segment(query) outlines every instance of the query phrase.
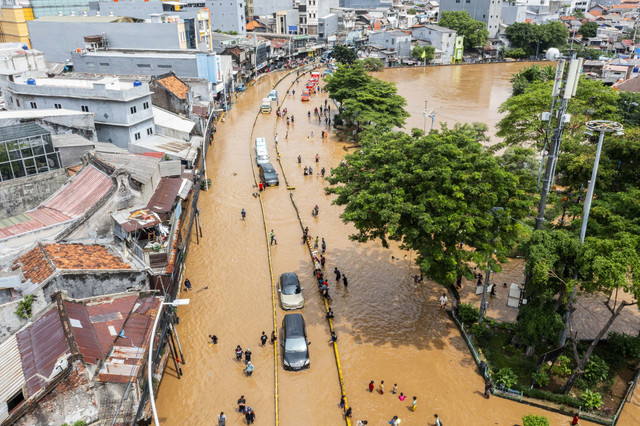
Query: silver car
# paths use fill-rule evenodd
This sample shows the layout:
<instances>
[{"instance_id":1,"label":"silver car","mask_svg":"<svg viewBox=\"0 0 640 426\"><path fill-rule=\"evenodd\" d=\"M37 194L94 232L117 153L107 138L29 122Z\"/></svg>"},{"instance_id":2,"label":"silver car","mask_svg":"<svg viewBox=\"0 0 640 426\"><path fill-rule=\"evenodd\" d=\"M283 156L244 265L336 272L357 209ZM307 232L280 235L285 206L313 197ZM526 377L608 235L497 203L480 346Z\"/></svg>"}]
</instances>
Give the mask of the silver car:
<instances>
[{"instance_id":1,"label":"silver car","mask_svg":"<svg viewBox=\"0 0 640 426\"><path fill-rule=\"evenodd\" d=\"M283 310L292 310L304 308L304 299L302 293L302 289L297 275L291 271L280 275L278 291L280 295L281 306Z\"/></svg>"}]
</instances>

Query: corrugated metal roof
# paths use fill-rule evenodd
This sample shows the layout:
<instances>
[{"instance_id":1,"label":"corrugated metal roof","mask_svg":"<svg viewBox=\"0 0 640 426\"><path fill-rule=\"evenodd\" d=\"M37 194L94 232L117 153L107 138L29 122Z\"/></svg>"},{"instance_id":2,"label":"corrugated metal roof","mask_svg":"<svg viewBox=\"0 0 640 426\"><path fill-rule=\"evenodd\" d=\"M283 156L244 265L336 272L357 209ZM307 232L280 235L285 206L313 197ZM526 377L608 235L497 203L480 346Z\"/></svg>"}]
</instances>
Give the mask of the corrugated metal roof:
<instances>
[{"instance_id":1,"label":"corrugated metal roof","mask_svg":"<svg viewBox=\"0 0 640 426\"><path fill-rule=\"evenodd\" d=\"M65 186L48 201L43 205L63 213L71 217L79 217L100 200L111 188L113 184L111 177L102 172L93 166L89 165L78 174L74 178L71 183Z\"/></svg>"},{"instance_id":2,"label":"corrugated metal roof","mask_svg":"<svg viewBox=\"0 0 640 426\"><path fill-rule=\"evenodd\" d=\"M123 168L131 173L133 179L143 185L148 183L156 170L161 159L159 158L146 157L146 156L127 153L119 153L115 154L103 152L96 152L95 155L98 159L106 163L115 169L119 168Z\"/></svg>"},{"instance_id":3,"label":"corrugated metal roof","mask_svg":"<svg viewBox=\"0 0 640 426\"><path fill-rule=\"evenodd\" d=\"M149 201L147 207L149 209L156 212L170 212L172 209L181 187L183 180L182 178L168 177L163 177L160 182L155 192Z\"/></svg>"},{"instance_id":4,"label":"corrugated metal roof","mask_svg":"<svg viewBox=\"0 0 640 426\"><path fill-rule=\"evenodd\" d=\"M17 339L22 361L22 367L28 390L28 396L32 396L46 385L45 379L51 378L56 364L60 357L71 354L63 330L57 307L54 306L29 327L17 333Z\"/></svg>"},{"instance_id":5,"label":"corrugated metal roof","mask_svg":"<svg viewBox=\"0 0 640 426\"><path fill-rule=\"evenodd\" d=\"M81 216L106 195L113 185L111 178L93 166L89 165L76 174L69 182L44 203L35 209L0 221L0 240L50 226L63 223Z\"/></svg>"},{"instance_id":6,"label":"corrugated metal roof","mask_svg":"<svg viewBox=\"0 0 640 426\"><path fill-rule=\"evenodd\" d=\"M14 395L21 390L26 381L22 371L22 364L16 336L13 335L0 345L0 403L4 404L8 400ZM4 411L0 411L0 423L7 417Z\"/></svg>"},{"instance_id":7,"label":"corrugated metal roof","mask_svg":"<svg viewBox=\"0 0 640 426\"><path fill-rule=\"evenodd\" d=\"M104 354L107 354L111 349L117 336L122 329L126 319L129 313L135 305L138 298L137 294L118 298L104 298L93 301L86 304L86 310L93 325L96 336Z\"/></svg>"},{"instance_id":8,"label":"corrugated metal roof","mask_svg":"<svg viewBox=\"0 0 640 426\"><path fill-rule=\"evenodd\" d=\"M147 297L138 299L124 325L123 331L124 337L118 337L113 346L113 350L103 365L98 376L99 381L125 383L133 376L137 376L140 367L149 344L149 337L155 316L160 305L160 299L153 296Z\"/></svg>"},{"instance_id":9,"label":"corrugated metal roof","mask_svg":"<svg viewBox=\"0 0 640 426\"><path fill-rule=\"evenodd\" d=\"M106 354L103 352L85 306L81 303L76 303L68 301L63 302L70 320L71 330L74 335L78 347L86 362L93 364L97 363L97 359L103 359Z\"/></svg>"},{"instance_id":10,"label":"corrugated metal roof","mask_svg":"<svg viewBox=\"0 0 640 426\"><path fill-rule=\"evenodd\" d=\"M156 225L162 222L162 220L158 215L158 214L148 209L141 209L137 207L125 209L112 214L112 216L125 232L131 232Z\"/></svg>"}]
</instances>

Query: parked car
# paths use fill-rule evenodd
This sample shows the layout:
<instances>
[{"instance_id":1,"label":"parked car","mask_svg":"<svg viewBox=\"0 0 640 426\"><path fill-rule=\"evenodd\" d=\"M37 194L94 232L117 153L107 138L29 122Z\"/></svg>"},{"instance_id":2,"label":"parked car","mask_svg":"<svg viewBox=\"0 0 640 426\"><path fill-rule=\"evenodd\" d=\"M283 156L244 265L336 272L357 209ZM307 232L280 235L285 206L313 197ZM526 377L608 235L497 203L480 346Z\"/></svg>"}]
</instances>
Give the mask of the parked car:
<instances>
[{"instance_id":1,"label":"parked car","mask_svg":"<svg viewBox=\"0 0 640 426\"><path fill-rule=\"evenodd\" d=\"M261 107L260 111L262 112L260 113L270 113L272 109L271 104L271 100L268 98L264 98L262 101Z\"/></svg>"},{"instance_id":2,"label":"parked car","mask_svg":"<svg viewBox=\"0 0 640 426\"><path fill-rule=\"evenodd\" d=\"M278 176L272 164L268 162L266 163L261 163L259 166L259 175L262 182L267 186L279 186L279 181Z\"/></svg>"},{"instance_id":3,"label":"parked car","mask_svg":"<svg viewBox=\"0 0 640 426\"><path fill-rule=\"evenodd\" d=\"M310 367L309 350L308 346L311 343L307 341L306 328L303 316L297 313L294 313L285 315L282 326L283 334L283 338L280 343L284 347L283 356L283 365L285 370L302 370Z\"/></svg>"},{"instance_id":4,"label":"parked car","mask_svg":"<svg viewBox=\"0 0 640 426\"><path fill-rule=\"evenodd\" d=\"M277 101L278 99L278 94L277 90L271 90L271 91L268 96L268 98L272 101Z\"/></svg>"},{"instance_id":5,"label":"parked car","mask_svg":"<svg viewBox=\"0 0 640 426\"><path fill-rule=\"evenodd\" d=\"M292 310L304 308L304 299L302 293L302 289L297 275L291 271L280 275L278 291L280 295L280 301L282 309L287 310Z\"/></svg>"},{"instance_id":6,"label":"parked car","mask_svg":"<svg viewBox=\"0 0 640 426\"><path fill-rule=\"evenodd\" d=\"M235 88L236 92L243 92L247 89L246 88L244 84L240 84Z\"/></svg>"}]
</instances>

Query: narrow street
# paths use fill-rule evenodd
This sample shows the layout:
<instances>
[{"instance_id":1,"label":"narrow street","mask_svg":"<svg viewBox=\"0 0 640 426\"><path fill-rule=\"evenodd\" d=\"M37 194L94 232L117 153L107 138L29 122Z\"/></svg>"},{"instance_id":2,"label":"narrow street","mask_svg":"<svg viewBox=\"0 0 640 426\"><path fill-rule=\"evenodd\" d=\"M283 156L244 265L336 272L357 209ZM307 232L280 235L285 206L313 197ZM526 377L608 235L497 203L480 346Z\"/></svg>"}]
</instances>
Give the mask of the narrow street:
<instances>
[{"instance_id":1,"label":"narrow street","mask_svg":"<svg viewBox=\"0 0 640 426\"><path fill-rule=\"evenodd\" d=\"M274 131L278 134L282 165L303 221L313 237L325 238L327 247L325 272L329 282L348 401L353 408L353 420L368 419L370 425L384 424L397 414L405 425L430 423L437 412L447 425L518 425L522 416L531 413L547 415L553 425L569 424L567 417L495 397L488 401L482 397L482 380L458 330L436 304L442 288L432 282L416 285L411 278L417 271L408 252L381 248L380 243L358 244L347 238L353 229L339 219L340 210L323 191L327 182L319 176L320 168L336 167L346 152L344 143L337 142L332 135L323 141L320 130L330 130L314 116L313 109L324 104L326 93L312 95L310 103L300 103L300 94L308 76L301 77L294 96L285 97L283 106L296 120L289 127L273 113L259 115L252 136L252 127L262 99L283 74L266 76L238 97L224 122L220 123L207 163L212 188L201 195L200 207L204 237L190 248L186 275L193 283L193 290L180 296L192 298L190 306L180 310L179 331L186 359L181 380L168 368L159 391L157 407L163 424L213 424L221 410L226 413L228 426L244 422L234 403L243 394L257 415L256 424L275 425L274 347L260 345L259 336L263 330L268 336L273 328L272 294L267 241L252 172L253 137L266 137L270 156L280 178L280 186L266 189L263 198L268 233L272 228L278 244L270 247L275 282L282 272L296 272L300 278L306 303L300 312L304 315L310 342L311 369L300 372L283 371L281 353L277 360L279 422L283 425L343 425L338 375L322 301L315 284L308 252L301 242L302 231L275 154ZM251 348L256 369L251 377L244 377L241 364L235 360L234 347ZM369 381L385 382L385 395L366 391ZM348 276L349 285L337 284L332 272L335 266ZM281 100L295 77L290 76L277 86ZM390 392L395 382L408 399L403 402ZM217 334L219 343L210 347L207 341L207 334ZM277 323L280 328L284 313L276 302ZM304 165L314 167L314 176L303 176ZM411 398L418 397L418 409L411 413ZM317 203L320 215L312 218L311 210ZM247 221L241 221L240 209L247 210Z\"/></svg>"}]
</instances>

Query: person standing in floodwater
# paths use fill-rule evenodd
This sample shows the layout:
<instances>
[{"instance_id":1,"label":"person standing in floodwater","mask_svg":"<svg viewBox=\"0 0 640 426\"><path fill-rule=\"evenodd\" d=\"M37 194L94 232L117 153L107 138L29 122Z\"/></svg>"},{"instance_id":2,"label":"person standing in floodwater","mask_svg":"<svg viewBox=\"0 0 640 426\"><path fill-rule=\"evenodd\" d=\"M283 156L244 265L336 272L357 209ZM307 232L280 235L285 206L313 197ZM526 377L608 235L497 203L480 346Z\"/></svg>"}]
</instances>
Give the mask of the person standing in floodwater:
<instances>
[{"instance_id":1,"label":"person standing in floodwater","mask_svg":"<svg viewBox=\"0 0 640 426\"><path fill-rule=\"evenodd\" d=\"M240 345L237 345L235 352L236 358L238 361L242 359L243 353L243 351Z\"/></svg>"},{"instance_id":2,"label":"person standing in floodwater","mask_svg":"<svg viewBox=\"0 0 640 426\"><path fill-rule=\"evenodd\" d=\"M368 386L369 392L373 392L373 391L375 387L373 379L372 382L371 380Z\"/></svg>"},{"instance_id":3,"label":"person standing in floodwater","mask_svg":"<svg viewBox=\"0 0 640 426\"><path fill-rule=\"evenodd\" d=\"M268 339L268 338L265 333L266 332L262 331L262 336L261 334L260 339L263 347L266 343Z\"/></svg>"},{"instance_id":4,"label":"person standing in floodwater","mask_svg":"<svg viewBox=\"0 0 640 426\"><path fill-rule=\"evenodd\" d=\"M248 364L249 364L251 360L251 356L252 354L249 348L247 348L244 353L245 357L245 363Z\"/></svg>"},{"instance_id":5,"label":"person standing in floodwater","mask_svg":"<svg viewBox=\"0 0 640 426\"><path fill-rule=\"evenodd\" d=\"M336 281L339 282L341 278L341 273L336 266L334 269L334 272L336 276Z\"/></svg>"},{"instance_id":6,"label":"person standing in floodwater","mask_svg":"<svg viewBox=\"0 0 640 426\"><path fill-rule=\"evenodd\" d=\"M246 216L246 210L245 212L244 207L241 211L241 217L243 221L245 220Z\"/></svg>"},{"instance_id":7,"label":"person standing in floodwater","mask_svg":"<svg viewBox=\"0 0 640 426\"><path fill-rule=\"evenodd\" d=\"M343 275L342 280L343 278L343 284L345 288L348 286L348 281L346 275Z\"/></svg>"}]
</instances>

